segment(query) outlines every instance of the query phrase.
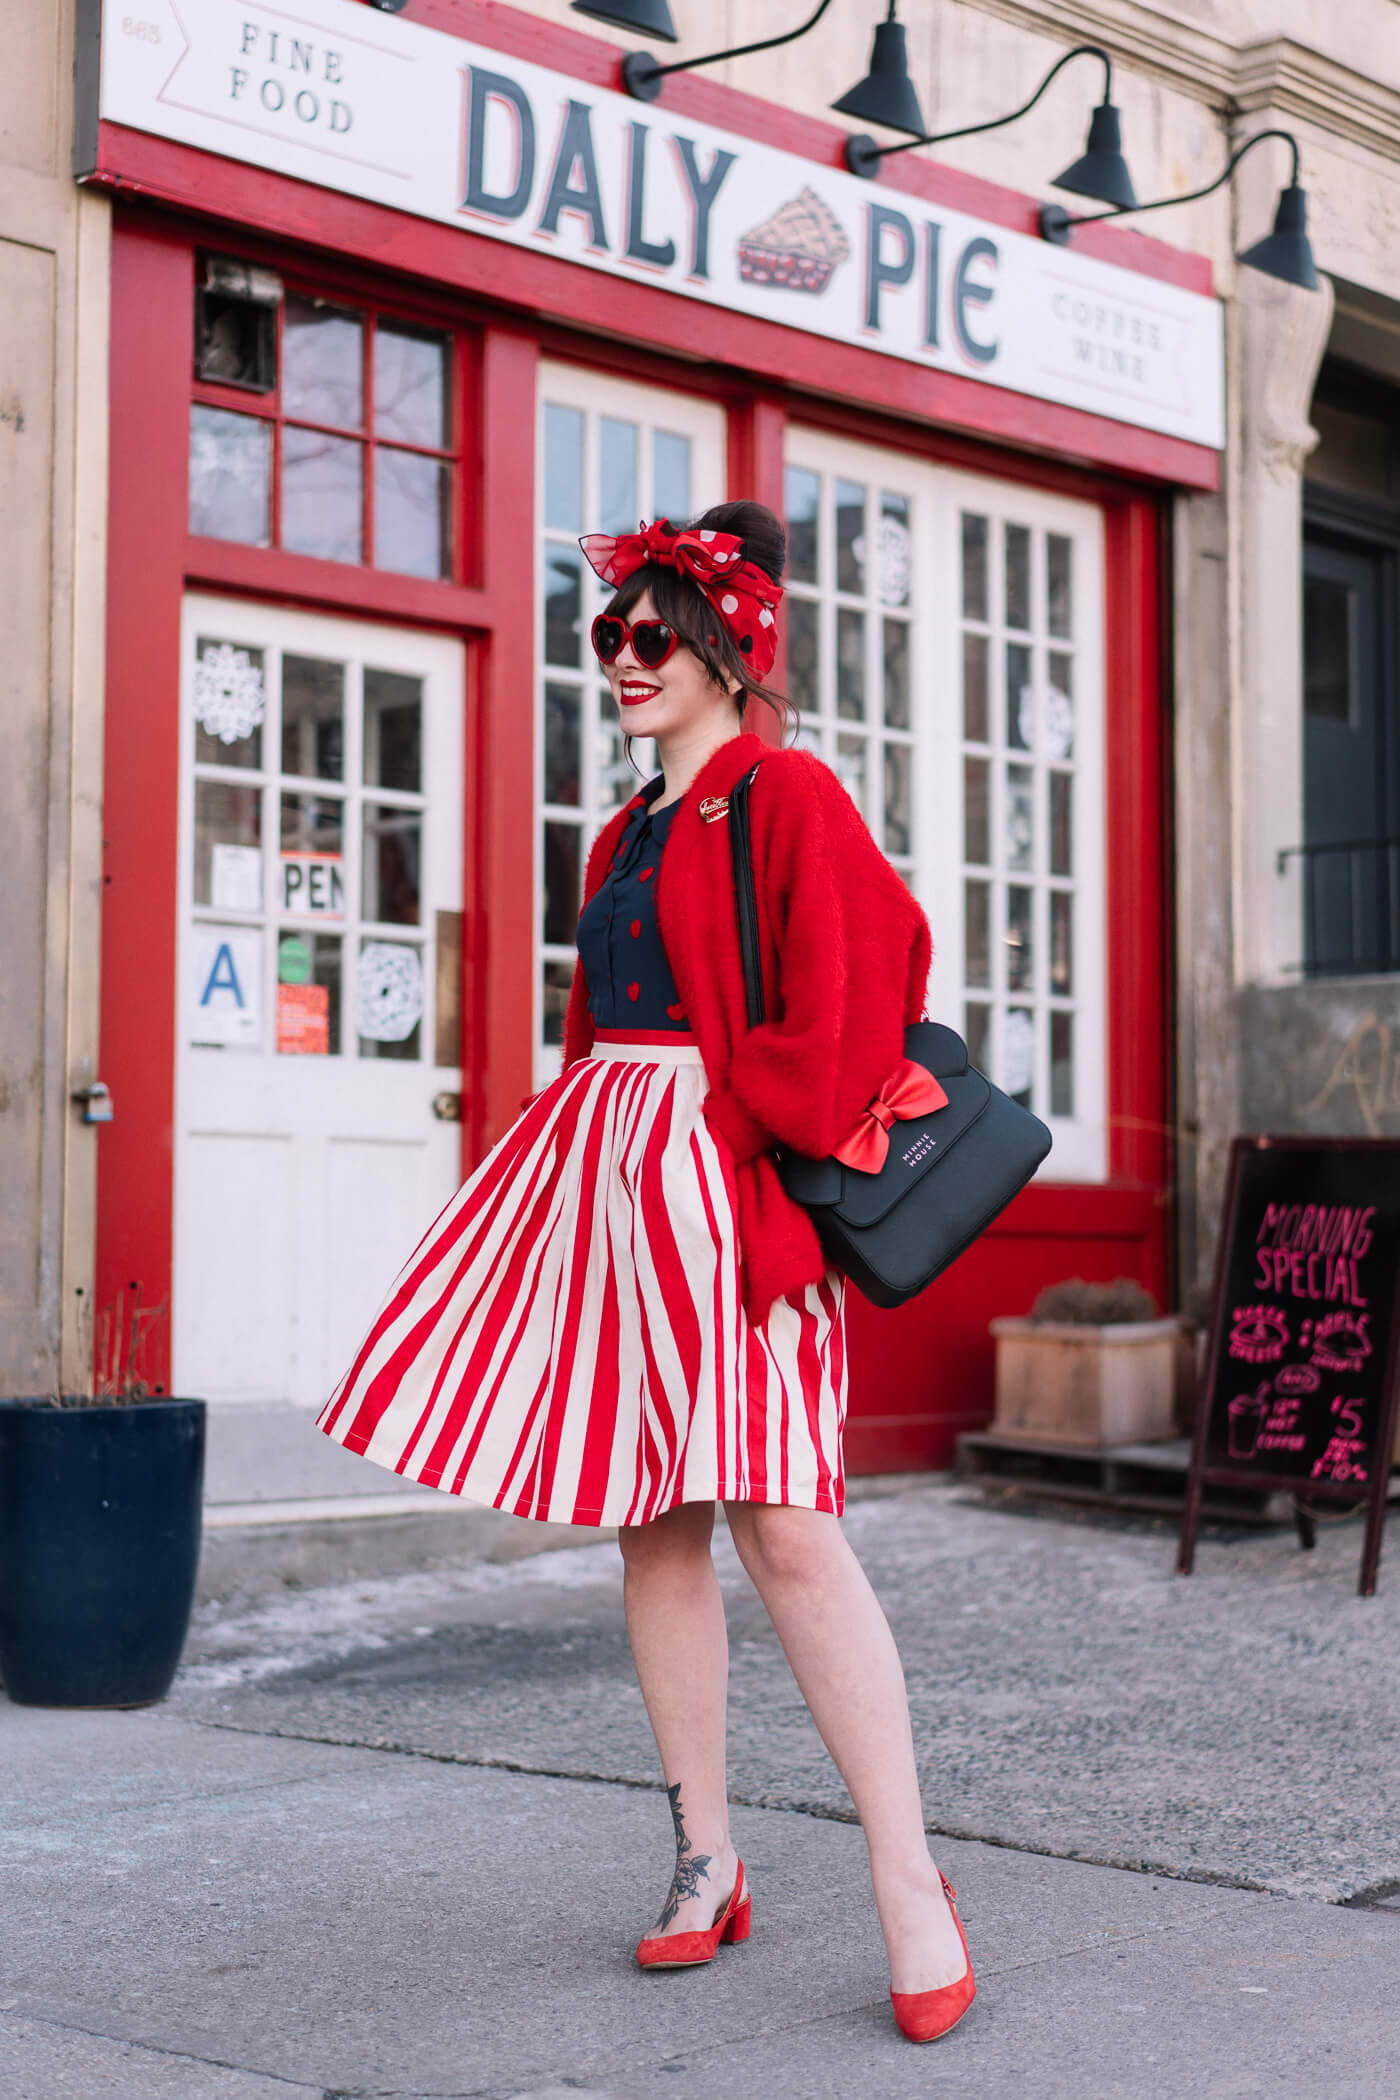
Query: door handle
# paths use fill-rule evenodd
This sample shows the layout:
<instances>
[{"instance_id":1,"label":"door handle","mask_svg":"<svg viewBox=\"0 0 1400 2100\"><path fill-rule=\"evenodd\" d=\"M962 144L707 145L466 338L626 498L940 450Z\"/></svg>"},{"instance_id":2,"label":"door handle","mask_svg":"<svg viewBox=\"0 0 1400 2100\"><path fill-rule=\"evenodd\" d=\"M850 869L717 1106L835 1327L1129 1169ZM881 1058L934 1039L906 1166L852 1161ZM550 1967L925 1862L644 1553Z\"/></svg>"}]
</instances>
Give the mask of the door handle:
<instances>
[{"instance_id":1,"label":"door handle","mask_svg":"<svg viewBox=\"0 0 1400 2100\"><path fill-rule=\"evenodd\" d=\"M443 1122L460 1123L462 1118L461 1103L461 1094L453 1091L440 1091L434 1097L432 1103L432 1111L435 1118Z\"/></svg>"}]
</instances>

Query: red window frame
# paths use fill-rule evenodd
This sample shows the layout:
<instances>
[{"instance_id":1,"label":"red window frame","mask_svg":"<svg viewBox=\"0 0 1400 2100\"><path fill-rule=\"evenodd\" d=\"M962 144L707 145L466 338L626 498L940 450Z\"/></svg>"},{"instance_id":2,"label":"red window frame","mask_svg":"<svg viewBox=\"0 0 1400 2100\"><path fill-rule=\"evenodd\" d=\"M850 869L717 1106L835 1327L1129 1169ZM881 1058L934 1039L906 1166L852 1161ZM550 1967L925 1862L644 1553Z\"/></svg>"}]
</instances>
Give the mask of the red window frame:
<instances>
[{"instance_id":1,"label":"red window frame","mask_svg":"<svg viewBox=\"0 0 1400 2100\"><path fill-rule=\"evenodd\" d=\"M421 581L461 581L461 488L466 415L457 378L465 360L460 328L424 321L382 301L360 298L352 303L308 279L283 277L283 296L275 310L276 385L268 392L201 379L193 356L191 367L191 403L255 418L272 425L269 519L270 537L263 551L287 552L282 537L283 436L287 428L306 430L361 446L360 561L343 564L391 576L405 573L374 561L375 463L380 448L433 459L451 468L451 498L444 523L448 542L446 566L439 576ZM282 400L287 299L296 297L352 316L362 324L361 369L362 422L357 428L327 423L288 413ZM449 348L445 416L450 437L443 447L424 446L378 435L374 377L374 345L378 327L383 321L444 338ZM220 248L220 255L231 253L239 260L250 259L236 249Z\"/></svg>"}]
</instances>

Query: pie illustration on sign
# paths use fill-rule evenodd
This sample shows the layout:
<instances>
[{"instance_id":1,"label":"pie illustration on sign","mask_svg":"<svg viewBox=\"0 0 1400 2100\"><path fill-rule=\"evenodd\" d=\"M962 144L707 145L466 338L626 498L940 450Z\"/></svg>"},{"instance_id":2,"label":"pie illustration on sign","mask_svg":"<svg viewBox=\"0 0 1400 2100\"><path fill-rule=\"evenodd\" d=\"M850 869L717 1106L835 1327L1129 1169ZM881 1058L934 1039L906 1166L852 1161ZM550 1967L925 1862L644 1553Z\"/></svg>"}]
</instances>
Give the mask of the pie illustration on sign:
<instances>
[{"instance_id":1,"label":"pie illustration on sign","mask_svg":"<svg viewBox=\"0 0 1400 2100\"><path fill-rule=\"evenodd\" d=\"M835 268L850 257L850 244L844 227L826 202L809 185L766 220L740 237L737 249L741 276L745 281L817 294L824 290Z\"/></svg>"}]
</instances>

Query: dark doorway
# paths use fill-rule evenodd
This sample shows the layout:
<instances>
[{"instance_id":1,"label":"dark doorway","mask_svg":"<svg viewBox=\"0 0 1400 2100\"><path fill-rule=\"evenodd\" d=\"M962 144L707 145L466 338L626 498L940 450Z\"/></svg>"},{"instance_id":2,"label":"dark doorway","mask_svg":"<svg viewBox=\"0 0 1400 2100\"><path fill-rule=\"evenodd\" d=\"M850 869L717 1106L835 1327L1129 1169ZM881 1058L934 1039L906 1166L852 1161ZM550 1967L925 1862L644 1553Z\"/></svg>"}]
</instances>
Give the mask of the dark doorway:
<instances>
[{"instance_id":1,"label":"dark doorway","mask_svg":"<svg viewBox=\"0 0 1400 2100\"><path fill-rule=\"evenodd\" d=\"M1400 665L1396 657L1400 624L1400 505L1384 500L1385 483L1362 494L1336 476L1329 485L1310 478L1305 493L1303 562L1304 776L1303 902L1305 974L1312 976L1400 971ZM1371 460L1381 463L1400 433L1400 391L1359 383L1332 367L1326 394L1347 400L1346 423L1372 425ZM1317 463L1325 475L1332 464L1329 421L1317 416L1325 437Z\"/></svg>"}]
</instances>

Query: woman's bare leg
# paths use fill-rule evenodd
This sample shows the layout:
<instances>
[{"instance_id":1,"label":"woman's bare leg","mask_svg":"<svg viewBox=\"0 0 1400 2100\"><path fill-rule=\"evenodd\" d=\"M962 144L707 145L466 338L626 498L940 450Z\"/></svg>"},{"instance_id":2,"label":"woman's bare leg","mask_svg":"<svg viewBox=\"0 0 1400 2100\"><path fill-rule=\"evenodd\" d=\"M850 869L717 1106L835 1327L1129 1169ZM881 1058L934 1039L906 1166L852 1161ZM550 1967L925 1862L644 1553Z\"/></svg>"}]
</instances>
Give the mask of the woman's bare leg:
<instances>
[{"instance_id":1,"label":"woman's bare leg","mask_svg":"<svg viewBox=\"0 0 1400 2100\"><path fill-rule=\"evenodd\" d=\"M851 1794L866 1837L876 1901L896 1992L926 1991L954 1981L965 1971L965 1957L929 1851L924 1827L904 1678L892 1633L868 1580L833 1515L791 1506L733 1502L726 1510L737 1550L768 1612L816 1725Z\"/></svg>"},{"instance_id":2,"label":"woman's bare leg","mask_svg":"<svg viewBox=\"0 0 1400 2100\"><path fill-rule=\"evenodd\" d=\"M620 1528L619 1538L624 1564L624 1603L634 1662L659 1751L674 1824L677 1861L671 1887L654 1932L658 1934L708 1929L733 1890L737 1863L729 1829L725 1761L728 1648L723 1603L711 1555L714 1503L683 1504L647 1524Z\"/></svg>"}]
</instances>

